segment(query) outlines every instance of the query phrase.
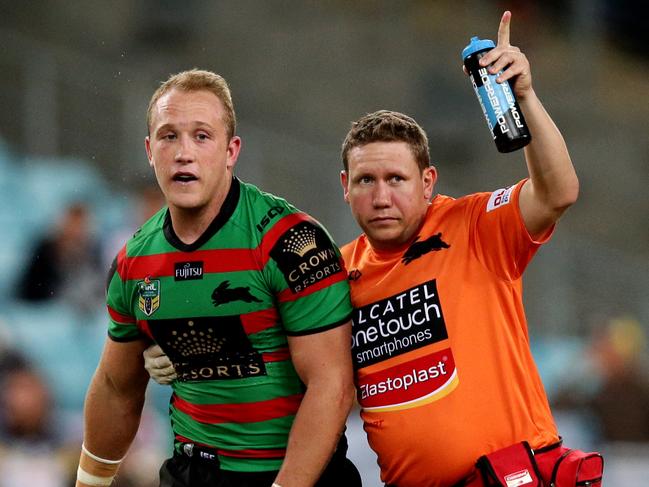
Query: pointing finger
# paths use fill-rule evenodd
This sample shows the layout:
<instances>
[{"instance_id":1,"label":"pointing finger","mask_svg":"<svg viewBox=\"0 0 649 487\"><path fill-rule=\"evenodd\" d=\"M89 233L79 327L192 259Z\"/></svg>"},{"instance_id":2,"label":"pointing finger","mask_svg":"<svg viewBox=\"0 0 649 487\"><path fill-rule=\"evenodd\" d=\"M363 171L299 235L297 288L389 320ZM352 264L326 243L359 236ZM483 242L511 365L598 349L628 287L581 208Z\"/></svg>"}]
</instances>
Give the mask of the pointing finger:
<instances>
[{"instance_id":1,"label":"pointing finger","mask_svg":"<svg viewBox=\"0 0 649 487\"><path fill-rule=\"evenodd\" d=\"M498 39L497 46L509 46L510 42L510 31L511 11L505 11L501 19L498 31Z\"/></svg>"}]
</instances>

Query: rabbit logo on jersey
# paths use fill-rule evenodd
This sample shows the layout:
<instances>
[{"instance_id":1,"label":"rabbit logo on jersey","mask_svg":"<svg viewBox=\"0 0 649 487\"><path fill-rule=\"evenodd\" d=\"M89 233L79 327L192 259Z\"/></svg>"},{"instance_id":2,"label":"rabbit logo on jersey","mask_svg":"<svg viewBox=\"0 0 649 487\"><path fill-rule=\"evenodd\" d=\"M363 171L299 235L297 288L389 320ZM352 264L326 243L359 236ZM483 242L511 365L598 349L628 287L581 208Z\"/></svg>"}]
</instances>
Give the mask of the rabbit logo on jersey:
<instances>
[{"instance_id":1,"label":"rabbit logo on jersey","mask_svg":"<svg viewBox=\"0 0 649 487\"><path fill-rule=\"evenodd\" d=\"M457 375L452 351L442 343L448 336L435 280L431 280L400 293L356 309L354 313L352 343L354 365L358 372L358 395L361 406L366 410L388 410L408 408L437 400L452 391L457 385ZM435 350L424 354L418 353L413 357L377 371L365 372L367 367L437 343Z\"/></svg>"}]
</instances>

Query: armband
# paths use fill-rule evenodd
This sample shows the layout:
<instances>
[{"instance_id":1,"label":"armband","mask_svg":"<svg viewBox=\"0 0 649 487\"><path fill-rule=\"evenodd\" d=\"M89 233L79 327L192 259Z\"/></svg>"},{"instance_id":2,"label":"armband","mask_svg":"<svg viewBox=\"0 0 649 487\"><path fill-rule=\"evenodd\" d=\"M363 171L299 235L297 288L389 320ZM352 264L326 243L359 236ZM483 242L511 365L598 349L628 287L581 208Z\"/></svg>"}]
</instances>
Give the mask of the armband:
<instances>
[{"instance_id":1,"label":"armband","mask_svg":"<svg viewBox=\"0 0 649 487\"><path fill-rule=\"evenodd\" d=\"M123 458L119 460L112 460L104 459L95 455L86 449L82 443L82 448L81 455L77 472L77 487L106 487L111 485Z\"/></svg>"}]
</instances>

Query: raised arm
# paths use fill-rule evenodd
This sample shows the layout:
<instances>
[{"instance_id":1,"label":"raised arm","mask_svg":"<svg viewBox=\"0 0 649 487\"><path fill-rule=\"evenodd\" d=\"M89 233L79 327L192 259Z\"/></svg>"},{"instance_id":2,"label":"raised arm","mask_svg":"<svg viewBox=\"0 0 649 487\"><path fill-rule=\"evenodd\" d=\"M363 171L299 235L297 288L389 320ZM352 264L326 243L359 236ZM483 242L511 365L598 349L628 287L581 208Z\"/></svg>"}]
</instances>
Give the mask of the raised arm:
<instances>
[{"instance_id":1,"label":"raised arm","mask_svg":"<svg viewBox=\"0 0 649 487\"><path fill-rule=\"evenodd\" d=\"M507 10L503 15L499 26L497 46L480 59L480 63L484 66L492 65L488 70L493 74L504 69L498 79L499 83L508 79L516 95L532 136L532 141L524 149L529 175L529 179L522 189L519 202L522 216L529 233L534 238L540 237L547 232L569 206L576 201L579 189L579 183L563 137L537 97L532 85L532 79L529 61L519 48L510 45L510 29L511 13Z\"/></svg>"},{"instance_id":2,"label":"raised arm","mask_svg":"<svg viewBox=\"0 0 649 487\"><path fill-rule=\"evenodd\" d=\"M85 421L83 447L80 463L80 469L76 487L83 487L97 485L110 485L110 477L115 473L120 461L125 455L137 432L145 397L146 386L149 378L143 366L142 352L147 347L144 341L137 341L122 343L114 341L109 338L106 342L102 356L87 393L84 410Z\"/></svg>"},{"instance_id":3,"label":"raised arm","mask_svg":"<svg viewBox=\"0 0 649 487\"><path fill-rule=\"evenodd\" d=\"M353 403L354 391L350 344L351 322L324 332L288 338L293 363L300 377L307 389L298 411L290 433L286 455L275 483L284 487L313 486L324 470L336 447Z\"/></svg>"}]
</instances>

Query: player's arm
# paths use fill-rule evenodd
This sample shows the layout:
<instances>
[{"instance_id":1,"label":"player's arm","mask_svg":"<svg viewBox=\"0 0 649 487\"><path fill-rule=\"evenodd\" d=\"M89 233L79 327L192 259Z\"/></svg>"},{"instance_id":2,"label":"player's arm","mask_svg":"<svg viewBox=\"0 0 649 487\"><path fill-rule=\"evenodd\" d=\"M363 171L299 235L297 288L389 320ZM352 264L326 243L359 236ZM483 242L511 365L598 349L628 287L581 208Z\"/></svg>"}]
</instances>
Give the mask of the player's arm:
<instances>
[{"instance_id":1,"label":"player's arm","mask_svg":"<svg viewBox=\"0 0 649 487\"><path fill-rule=\"evenodd\" d=\"M143 407L148 376L143 366L142 352L148 344L142 340L126 342L116 342L109 338L106 342L100 362L89 387L84 406L84 439L76 487L83 487L101 485L110 485L121 460L125 455L137 432Z\"/></svg>"},{"instance_id":2,"label":"player's arm","mask_svg":"<svg viewBox=\"0 0 649 487\"><path fill-rule=\"evenodd\" d=\"M351 321L344 325L323 332L300 336L289 336L288 341L293 363L301 379L306 384L306 392L295 418L289 437L286 456L275 482L283 487L312 486L319 478L335 450L353 402L354 390L350 347Z\"/></svg>"},{"instance_id":3,"label":"player's arm","mask_svg":"<svg viewBox=\"0 0 649 487\"><path fill-rule=\"evenodd\" d=\"M579 183L564 140L560 132L534 92L529 61L519 48L510 45L510 27L511 13L507 11L502 17L499 28L497 46L479 60L482 66L492 65L489 70L494 74L500 70L504 70L497 81L509 80L523 112L532 136L532 141L524 149L529 175L529 179L522 188L519 200L520 210L527 229L533 238L540 237L550 229L568 207L576 201L579 189Z\"/></svg>"}]
</instances>

